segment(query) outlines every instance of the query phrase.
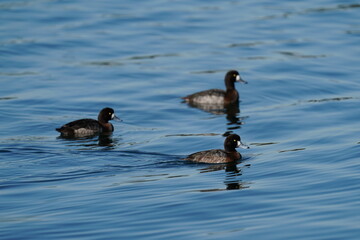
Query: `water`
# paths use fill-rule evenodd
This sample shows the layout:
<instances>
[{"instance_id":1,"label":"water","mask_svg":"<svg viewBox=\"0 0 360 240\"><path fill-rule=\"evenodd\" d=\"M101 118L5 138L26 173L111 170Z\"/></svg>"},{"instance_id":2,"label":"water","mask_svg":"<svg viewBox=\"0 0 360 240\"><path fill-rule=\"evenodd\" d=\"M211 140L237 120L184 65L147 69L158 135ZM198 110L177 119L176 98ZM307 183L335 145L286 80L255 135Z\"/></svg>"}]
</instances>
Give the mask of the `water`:
<instances>
[{"instance_id":1,"label":"water","mask_svg":"<svg viewBox=\"0 0 360 240\"><path fill-rule=\"evenodd\" d=\"M2 0L0 4L0 110L1 114L0 137L0 211L0 239L313 239L358 239L360 222L359 108L360 98L359 68L360 6L356 1L205 1L98 1ZM181 104L181 97L194 92L211 88L223 88L223 77L228 69L238 69L248 85L236 84L241 96L240 111L214 114ZM113 107L123 122L114 122L115 130L112 136L72 140L62 139L54 129L69 121L81 118L96 118L99 110L105 106ZM225 134L238 133L252 149L240 151L245 159L236 165L227 166L185 163L180 159L188 154L202 150L222 147Z\"/></svg>"}]
</instances>

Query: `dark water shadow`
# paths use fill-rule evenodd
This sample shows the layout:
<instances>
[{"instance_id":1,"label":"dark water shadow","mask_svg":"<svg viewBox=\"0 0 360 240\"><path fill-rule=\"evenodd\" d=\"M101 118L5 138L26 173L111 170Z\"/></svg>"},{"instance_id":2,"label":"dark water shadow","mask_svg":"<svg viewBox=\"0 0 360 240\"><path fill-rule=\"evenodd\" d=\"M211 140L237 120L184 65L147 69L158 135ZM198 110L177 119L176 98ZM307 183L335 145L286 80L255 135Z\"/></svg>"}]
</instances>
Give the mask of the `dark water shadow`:
<instances>
[{"instance_id":1,"label":"dark water shadow","mask_svg":"<svg viewBox=\"0 0 360 240\"><path fill-rule=\"evenodd\" d=\"M0 97L0 101L9 100L14 100L19 98L17 97Z\"/></svg>"},{"instance_id":2,"label":"dark water shadow","mask_svg":"<svg viewBox=\"0 0 360 240\"><path fill-rule=\"evenodd\" d=\"M337 4L339 5L328 7L310 8L294 11L287 11L279 14L266 16L261 17L260 19L265 20L280 18L287 18L298 15L318 14L330 12L344 11L345 10L360 8L360 4Z\"/></svg>"}]
</instances>

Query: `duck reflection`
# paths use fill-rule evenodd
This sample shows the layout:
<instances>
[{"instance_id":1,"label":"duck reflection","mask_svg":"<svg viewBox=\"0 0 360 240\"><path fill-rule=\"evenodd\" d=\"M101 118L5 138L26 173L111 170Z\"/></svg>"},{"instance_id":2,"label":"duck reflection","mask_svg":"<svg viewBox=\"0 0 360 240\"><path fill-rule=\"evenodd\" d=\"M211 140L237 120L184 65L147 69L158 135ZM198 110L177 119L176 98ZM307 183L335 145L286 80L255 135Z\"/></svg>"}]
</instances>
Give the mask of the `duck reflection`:
<instances>
[{"instance_id":1,"label":"duck reflection","mask_svg":"<svg viewBox=\"0 0 360 240\"><path fill-rule=\"evenodd\" d=\"M225 104L221 103L207 103L191 102L187 102L188 106L199 109L212 114L217 115L222 115L224 114L232 116L237 115L239 112L240 114L239 104L239 100L235 101L235 102L223 105ZM183 101L184 104L187 101Z\"/></svg>"},{"instance_id":2,"label":"duck reflection","mask_svg":"<svg viewBox=\"0 0 360 240\"><path fill-rule=\"evenodd\" d=\"M102 146L100 147L112 147L114 146L116 141L112 138L112 134L108 132L108 134L93 135L84 137L72 137L58 136L57 139L60 139L66 141L70 143L69 146L75 146L91 148Z\"/></svg>"},{"instance_id":3,"label":"duck reflection","mask_svg":"<svg viewBox=\"0 0 360 240\"><path fill-rule=\"evenodd\" d=\"M103 135L99 135L98 140L98 146L102 146L113 147L114 145L114 141L112 137L112 134L101 134Z\"/></svg>"},{"instance_id":4,"label":"duck reflection","mask_svg":"<svg viewBox=\"0 0 360 240\"><path fill-rule=\"evenodd\" d=\"M237 163L233 162L231 163L223 164L219 164L208 166L205 168L199 169L201 174L202 173L206 173L216 171L225 170L225 178L224 183L226 187L224 188L206 189L198 190L201 192L211 192L216 191L233 190L237 190L249 188L249 183L242 182L239 178L242 174L242 170L237 167ZM251 165L249 164L244 167L250 167Z\"/></svg>"},{"instance_id":5,"label":"duck reflection","mask_svg":"<svg viewBox=\"0 0 360 240\"><path fill-rule=\"evenodd\" d=\"M199 109L206 112L216 115L225 115L228 122L227 125L228 125L227 130L223 135L223 136L227 136L232 133L233 133L233 130L241 128L241 125L243 125L245 119L249 117L248 116L240 117L240 112L239 101L225 105L223 104L206 104L192 103L188 103L188 106Z\"/></svg>"},{"instance_id":6,"label":"duck reflection","mask_svg":"<svg viewBox=\"0 0 360 240\"><path fill-rule=\"evenodd\" d=\"M228 120L227 127L227 131L222 135L225 136L225 137L233 133L233 129L234 130L241 128L241 125L243 125L246 118L247 120L248 116L245 116L241 117L240 114L240 110L238 102L233 104L231 104L225 107L225 111L227 122Z\"/></svg>"}]
</instances>

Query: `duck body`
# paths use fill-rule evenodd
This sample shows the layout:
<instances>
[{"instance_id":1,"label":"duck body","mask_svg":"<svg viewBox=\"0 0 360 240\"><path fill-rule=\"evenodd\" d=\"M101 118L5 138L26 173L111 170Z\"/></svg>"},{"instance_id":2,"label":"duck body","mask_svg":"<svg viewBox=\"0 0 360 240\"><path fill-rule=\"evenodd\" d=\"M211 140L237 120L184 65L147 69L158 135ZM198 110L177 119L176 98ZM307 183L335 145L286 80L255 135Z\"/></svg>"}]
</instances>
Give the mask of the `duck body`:
<instances>
[{"instance_id":1,"label":"duck body","mask_svg":"<svg viewBox=\"0 0 360 240\"><path fill-rule=\"evenodd\" d=\"M111 123L111 129L107 129L103 126L96 120L92 119L81 119L79 120L73 121L66 124L59 128L56 128L56 130L65 136L85 136L98 134L104 132L113 132L113 127Z\"/></svg>"},{"instance_id":2,"label":"duck body","mask_svg":"<svg viewBox=\"0 0 360 240\"><path fill-rule=\"evenodd\" d=\"M232 90L228 93L225 91L221 89L209 89L211 90L207 90L195 93L187 96L188 97L182 98L187 102L196 105L196 104L200 104L200 105L204 104L222 105L227 104L238 101L239 96L237 91L236 90Z\"/></svg>"},{"instance_id":3,"label":"duck body","mask_svg":"<svg viewBox=\"0 0 360 240\"><path fill-rule=\"evenodd\" d=\"M240 153L236 151L234 152L227 152L221 149L213 149L211 150L202 151L189 155L186 159L186 160L195 162L204 163L228 163L238 161L236 160L241 160L242 157Z\"/></svg>"},{"instance_id":4,"label":"duck body","mask_svg":"<svg viewBox=\"0 0 360 240\"><path fill-rule=\"evenodd\" d=\"M61 136L68 137L82 137L94 135L104 133L110 133L114 131L114 126L108 121L115 119L119 119L115 115L113 109L109 108L105 108L100 111L98 116L98 120L90 119L82 119L73 121L63 125L59 128L56 128L56 131L60 132Z\"/></svg>"},{"instance_id":5,"label":"duck body","mask_svg":"<svg viewBox=\"0 0 360 240\"><path fill-rule=\"evenodd\" d=\"M185 160L194 162L205 163L228 163L235 162L239 160L241 160L242 156L239 152L237 152L235 148L240 147L245 148L249 148L248 146L242 143L239 135L235 134L231 134L225 139L224 144L224 150L220 149L215 149L202 151L191 154L183 160Z\"/></svg>"}]
</instances>

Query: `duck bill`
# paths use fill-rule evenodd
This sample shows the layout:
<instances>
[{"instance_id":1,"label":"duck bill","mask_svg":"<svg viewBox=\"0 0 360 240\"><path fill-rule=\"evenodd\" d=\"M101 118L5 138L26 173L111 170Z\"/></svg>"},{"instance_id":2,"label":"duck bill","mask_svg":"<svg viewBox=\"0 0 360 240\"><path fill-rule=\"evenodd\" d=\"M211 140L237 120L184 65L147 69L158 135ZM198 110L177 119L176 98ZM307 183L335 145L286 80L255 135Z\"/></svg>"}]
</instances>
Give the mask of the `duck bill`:
<instances>
[{"instance_id":1,"label":"duck bill","mask_svg":"<svg viewBox=\"0 0 360 240\"><path fill-rule=\"evenodd\" d=\"M238 149L239 147L245 149L249 149L250 147L249 146L245 144L240 141L238 141L237 145Z\"/></svg>"},{"instance_id":2,"label":"duck bill","mask_svg":"<svg viewBox=\"0 0 360 240\"><path fill-rule=\"evenodd\" d=\"M245 84L249 83L243 79L242 79L240 75L239 74L236 78L237 83L238 82L241 82Z\"/></svg>"},{"instance_id":3,"label":"duck bill","mask_svg":"<svg viewBox=\"0 0 360 240\"><path fill-rule=\"evenodd\" d=\"M113 113L112 120L119 121L121 122L123 120L121 119L114 114Z\"/></svg>"}]
</instances>

